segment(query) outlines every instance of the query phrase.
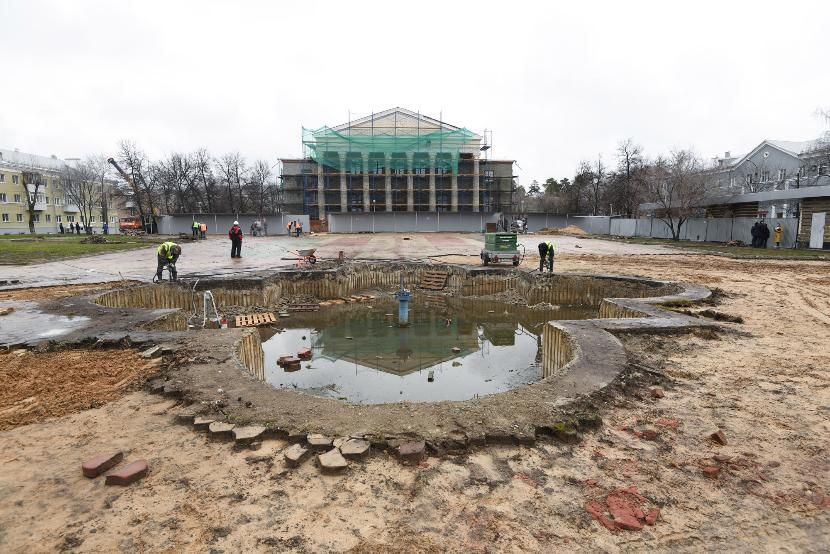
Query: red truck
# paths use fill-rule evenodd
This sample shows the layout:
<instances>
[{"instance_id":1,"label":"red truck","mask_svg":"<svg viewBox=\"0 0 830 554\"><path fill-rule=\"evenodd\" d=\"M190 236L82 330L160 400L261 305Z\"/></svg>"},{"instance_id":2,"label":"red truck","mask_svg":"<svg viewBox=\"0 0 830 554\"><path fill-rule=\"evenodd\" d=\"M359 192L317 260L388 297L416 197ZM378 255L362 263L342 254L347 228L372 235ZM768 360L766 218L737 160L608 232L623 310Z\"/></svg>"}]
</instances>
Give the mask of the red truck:
<instances>
[{"instance_id":1,"label":"red truck","mask_svg":"<svg viewBox=\"0 0 830 554\"><path fill-rule=\"evenodd\" d=\"M119 232L123 233L141 231L143 230L142 219L138 216L130 216L128 217L123 217L119 219Z\"/></svg>"}]
</instances>

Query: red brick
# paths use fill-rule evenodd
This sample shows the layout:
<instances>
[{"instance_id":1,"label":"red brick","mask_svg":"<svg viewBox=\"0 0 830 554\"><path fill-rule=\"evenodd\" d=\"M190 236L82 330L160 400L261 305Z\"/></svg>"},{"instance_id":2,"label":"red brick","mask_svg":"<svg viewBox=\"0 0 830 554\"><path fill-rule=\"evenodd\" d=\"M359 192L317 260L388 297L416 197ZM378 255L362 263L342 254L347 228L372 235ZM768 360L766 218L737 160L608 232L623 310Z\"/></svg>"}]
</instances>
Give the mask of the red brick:
<instances>
[{"instance_id":1,"label":"red brick","mask_svg":"<svg viewBox=\"0 0 830 554\"><path fill-rule=\"evenodd\" d=\"M406 442L398 446L398 454L401 459L405 461L420 461L425 455L425 441L412 441L410 442Z\"/></svg>"},{"instance_id":2,"label":"red brick","mask_svg":"<svg viewBox=\"0 0 830 554\"><path fill-rule=\"evenodd\" d=\"M659 387L656 387L651 389L651 396L654 398L662 398L664 397L664 393L663 389Z\"/></svg>"},{"instance_id":3,"label":"red brick","mask_svg":"<svg viewBox=\"0 0 830 554\"><path fill-rule=\"evenodd\" d=\"M652 441L657 440L657 439L659 435L657 431L652 429L646 429L641 432L641 436L643 439Z\"/></svg>"},{"instance_id":4,"label":"red brick","mask_svg":"<svg viewBox=\"0 0 830 554\"><path fill-rule=\"evenodd\" d=\"M149 468L146 460L139 460L129 464L118 471L107 475L105 485L116 485L125 486L141 479L147 475Z\"/></svg>"},{"instance_id":5,"label":"red brick","mask_svg":"<svg viewBox=\"0 0 830 554\"><path fill-rule=\"evenodd\" d=\"M710 435L710 439L722 445L727 445L727 440L725 435L722 430L718 430Z\"/></svg>"},{"instance_id":6,"label":"red brick","mask_svg":"<svg viewBox=\"0 0 830 554\"><path fill-rule=\"evenodd\" d=\"M599 522L608 529L615 532L617 529L615 523L603 513L602 507L596 502L587 502L584 509L589 513Z\"/></svg>"},{"instance_id":7,"label":"red brick","mask_svg":"<svg viewBox=\"0 0 830 554\"><path fill-rule=\"evenodd\" d=\"M312 356L312 352L311 348L306 347L301 349L297 352L297 358L304 360L310 359Z\"/></svg>"},{"instance_id":8,"label":"red brick","mask_svg":"<svg viewBox=\"0 0 830 554\"><path fill-rule=\"evenodd\" d=\"M703 468L703 473L708 477L712 478L716 478L720 472L721 468L717 466L707 466Z\"/></svg>"},{"instance_id":9,"label":"red brick","mask_svg":"<svg viewBox=\"0 0 830 554\"><path fill-rule=\"evenodd\" d=\"M123 452L117 451L119 452L99 454L93 457L82 464L82 471L84 476L90 478L94 478L110 469L120 463L123 458Z\"/></svg>"},{"instance_id":10,"label":"red brick","mask_svg":"<svg viewBox=\"0 0 830 554\"><path fill-rule=\"evenodd\" d=\"M667 418L659 418L654 422L658 425L675 429L679 428L680 424L678 420Z\"/></svg>"},{"instance_id":11,"label":"red brick","mask_svg":"<svg viewBox=\"0 0 830 554\"><path fill-rule=\"evenodd\" d=\"M619 528L636 531L642 530L643 524L637 519L627 514L621 514L620 517L614 514L614 524Z\"/></svg>"},{"instance_id":12,"label":"red brick","mask_svg":"<svg viewBox=\"0 0 830 554\"><path fill-rule=\"evenodd\" d=\"M659 516L660 512L660 508L652 508L645 517L645 523L648 525L654 525Z\"/></svg>"}]
</instances>

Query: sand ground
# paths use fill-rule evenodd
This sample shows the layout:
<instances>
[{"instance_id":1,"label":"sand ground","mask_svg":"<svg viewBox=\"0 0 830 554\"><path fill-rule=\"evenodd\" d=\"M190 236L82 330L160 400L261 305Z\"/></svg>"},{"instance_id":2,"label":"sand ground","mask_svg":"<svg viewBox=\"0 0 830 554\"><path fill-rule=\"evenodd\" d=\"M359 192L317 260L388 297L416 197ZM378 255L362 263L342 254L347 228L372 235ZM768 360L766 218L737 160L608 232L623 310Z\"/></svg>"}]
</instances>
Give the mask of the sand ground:
<instances>
[{"instance_id":1,"label":"sand ground","mask_svg":"<svg viewBox=\"0 0 830 554\"><path fill-rule=\"evenodd\" d=\"M719 311L744 318L744 324L727 323L718 335L692 334L679 337L624 337L635 361L667 375L664 398L652 398L648 389L634 390L608 403L603 428L572 445L542 442L532 447L487 447L459 457L430 458L417 467L402 466L384 453L352 465L344 475L324 476L309 462L294 471L285 468L279 452L286 444L277 440L265 441L261 450L240 452L172 422L176 402L134 391L101 407L0 432L0 552L83 551L194 552L281 551L427 552L628 551L632 550L823 551L830 549L830 374L830 264L818 262L742 261L699 255L599 255L559 256L557 271L594 271L686 280L722 290ZM632 484L661 513L655 525L640 531L609 532L586 512L585 503ZM91 453L122 448L127 459L147 458L152 469L149 478L128 488L110 488L81 476L78 464ZM723 447L706 438L720 427L729 442ZM705 475L704 467L719 467L715 477Z\"/></svg>"}]
</instances>

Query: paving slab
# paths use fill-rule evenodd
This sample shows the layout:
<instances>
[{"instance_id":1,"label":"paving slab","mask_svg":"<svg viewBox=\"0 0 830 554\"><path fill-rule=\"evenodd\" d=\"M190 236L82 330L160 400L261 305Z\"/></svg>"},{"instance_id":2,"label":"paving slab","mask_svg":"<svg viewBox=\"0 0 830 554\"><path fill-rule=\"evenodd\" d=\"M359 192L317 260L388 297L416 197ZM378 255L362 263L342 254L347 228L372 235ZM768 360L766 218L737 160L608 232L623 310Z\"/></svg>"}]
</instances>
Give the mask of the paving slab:
<instances>
[{"instance_id":1,"label":"paving slab","mask_svg":"<svg viewBox=\"0 0 830 554\"><path fill-rule=\"evenodd\" d=\"M149 467L147 461L142 459L131 463L119 470L106 476L105 485L111 485L126 486L145 477L149 471Z\"/></svg>"},{"instance_id":2,"label":"paving slab","mask_svg":"<svg viewBox=\"0 0 830 554\"><path fill-rule=\"evenodd\" d=\"M82 472L85 477L94 478L119 464L123 459L123 454L121 451L106 453L99 454L82 463Z\"/></svg>"}]
</instances>

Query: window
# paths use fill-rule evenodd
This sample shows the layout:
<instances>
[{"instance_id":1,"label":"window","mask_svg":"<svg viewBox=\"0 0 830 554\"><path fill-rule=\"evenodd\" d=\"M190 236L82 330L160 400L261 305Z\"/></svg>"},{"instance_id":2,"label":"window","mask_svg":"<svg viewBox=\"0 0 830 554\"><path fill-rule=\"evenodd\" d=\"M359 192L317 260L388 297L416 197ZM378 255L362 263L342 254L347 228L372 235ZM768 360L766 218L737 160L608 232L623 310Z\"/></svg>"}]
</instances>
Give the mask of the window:
<instances>
[{"instance_id":1,"label":"window","mask_svg":"<svg viewBox=\"0 0 830 554\"><path fill-rule=\"evenodd\" d=\"M15 194L14 197L14 202L17 203L21 203L21 195L19 194Z\"/></svg>"},{"instance_id":2,"label":"window","mask_svg":"<svg viewBox=\"0 0 830 554\"><path fill-rule=\"evenodd\" d=\"M45 196L45 203L48 204L49 202L49 197L47 196Z\"/></svg>"},{"instance_id":3,"label":"window","mask_svg":"<svg viewBox=\"0 0 830 554\"><path fill-rule=\"evenodd\" d=\"M73 215L67 215L66 218L67 222L71 223L75 222L73 221L75 220Z\"/></svg>"},{"instance_id":4,"label":"window","mask_svg":"<svg viewBox=\"0 0 830 554\"><path fill-rule=\"evenodd\" d=\"M822 176L827 174L827 166L826 164L822 164L818 166L818 175L822 175Z\"/></svg>"},{"instance_id":5,"label":"window","mask_svg":"<svg viewBox=\"0 0 830 554\"><path fill-rule=\"evenodd\" d=\"M16 214L16 221L20 223L21 222L23 221L23 215L21 214Z\"/></svg>"},{"instance_id":6,"label":"window","mask_svg":"<svg viewBox=\"0 0 830 554\"><path fill-rule=\"evenodd\" d=\"M6 193L0 193L0 202L5 203L7 202Z\"/></svg>"},{"instance_id":7,"label":"window","mask_svg":"<svg viewBox=\"0 0 830 554\"><path fill-rule=\"evenodd\" d=\"M19 176L17 175L13 175L12 178L12 183L15 184L19 184Z\"/></svg>"},{"instance_id":8,"label":"window","mask_svg":"<svg viewBox=\"0 0 830 554\"><path fill-rule=\"evenodd\" d=\"M90 223L95 223L96 221L96 217L94 216L90 216Z\"/></svg>"},{"instance_id":9,"label":"window","mask_svg":"<svg viewBox=\"0 0 830 554\"><path fill-rule=\"evenodd\" d=\"M752 182L752 175L751 173L747 173L745 179L745 183L747 184L751 184Z\"/></svg>"},{"instance_id":10,"label":"window","mask_svg":"<svg viewBox=\"0 0 830 554\"><path fill-rule=\"evenodd\" d=\"M61 221L62 223L62 216L60 215L56 215L56 222L60 223Z\"/></svg>"},{"instance_id":11,"label":"window","mask_svg":"<svg viewBox=\"0 0 830 554\"><path fill-rule=\"evenodd\" d=\"M786 177L786 170L782 169L779 169L778 172L778 180L780 181L784 181Z\"/></svg>"},{"instance_id":12,"label":"window","mask_svg":"<svg viewBox=\"0 0 830 554\"><path fill-rule=\"evenodd\" d=\"M768 170L764 170L761 174L761 182L769 182L770 178L770 173Z\"/></svg>"},{"instance_id":13,"label":"window","mask_svg":"<svg viewBox=\"0 0 830 554\"><path fill-rule=\"evenodd\" d=\"M8 222L10 221L9 214L7 213L3 213L2 216L2 221L4 222Z\"/></svg>"},{"instance_id":14,"label":"window","mask_svg":"<svg viewBox=\"0 0 830 554\"><path fill-rule=\"evenodd\" d=\"M117 217L115 216L110 216L110 221L111 223L115 223L117 221Z\"/></svg>"},{"instance_id":15,"label":"window","mask_svg":"<svg viewBox=\"0 0 830 554\"><path fill-rule=\"evenodd\" d=\"M33 220L35 223L39 223L40 221L40 214L34 214L33 219Z\"/></svg>"},{"instance_id":16,"label":"window","mask_svg":"<svg viewBox=\"0 0 830 554\"><path fill-rule=\"evenodd\" d=\"M47 223L51 222L51 214L47 214L46 217L46 221Z\"/></svg>"},{"instance_id":17,"label":"window","mask_svg":"<svg viewBox=\"0 0 830 554\"><path fill-rule=\"evenodd\" d=\"M4 183L5 181L5 174L1 173L0 174L0 183Z\"/></svg>"},{"instance_id":18,"label":"window","mask_svg":"<svg viewBox=\"0 0 830 554\"><path fill-rule=\"evenodd\" d=\"M732 176L731 175L729 184L730 188L734 188L736 184L736 181L734 176Z\"/></svg>"}]
</instances>

